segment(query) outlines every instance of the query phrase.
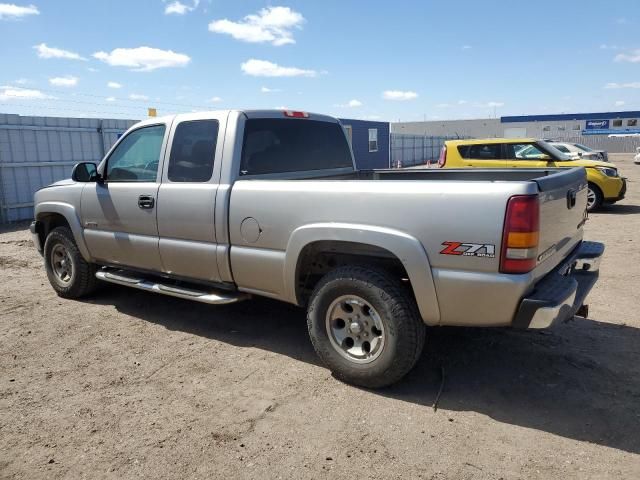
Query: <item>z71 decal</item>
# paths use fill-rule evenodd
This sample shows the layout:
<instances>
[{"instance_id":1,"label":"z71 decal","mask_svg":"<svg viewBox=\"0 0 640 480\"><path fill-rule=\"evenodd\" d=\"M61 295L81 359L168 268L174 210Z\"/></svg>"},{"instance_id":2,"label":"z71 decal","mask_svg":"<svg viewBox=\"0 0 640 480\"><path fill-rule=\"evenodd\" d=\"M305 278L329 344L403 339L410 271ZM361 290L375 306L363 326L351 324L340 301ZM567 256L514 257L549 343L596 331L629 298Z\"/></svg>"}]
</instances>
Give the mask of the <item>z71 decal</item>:
<instances>
[{"instance_id":1,"label":"z71 decal","mask_svg":"<svg viewBox=\"0 0 640 480\"><path fill-rule=\"evenodd\" d=\"M440 251L440 254L450 255L475 256L480 257L495 258L495 245L491 244L483 244L469 243L448 241L441 244L446 247Z\"/></svg>"}]
</instances>

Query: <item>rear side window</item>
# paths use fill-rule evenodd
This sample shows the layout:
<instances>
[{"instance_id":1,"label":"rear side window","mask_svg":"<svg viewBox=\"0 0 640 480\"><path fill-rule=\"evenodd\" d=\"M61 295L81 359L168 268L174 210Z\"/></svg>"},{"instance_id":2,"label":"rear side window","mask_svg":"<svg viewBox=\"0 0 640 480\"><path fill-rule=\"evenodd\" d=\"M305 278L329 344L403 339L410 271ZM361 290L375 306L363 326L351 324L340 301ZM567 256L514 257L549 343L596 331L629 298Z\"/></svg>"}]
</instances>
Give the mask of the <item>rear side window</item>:
<instances>
[{"instance_id":1,"label":"rear side window","mask_svg":"<svg viewBox=\"0 0 640 480\"><path fill-rule=\"evenodd\" d=\"M211 179L213 169L219 125L217 120L197 120L181 122L176 128L171 149L168 171L168 179L173 182L205 182Z\"/></svg>"},{"instance_id":2,"label":"rear side window","mask_svg":"<svg viewBox=\"0 0 640 480\"><path fill-rule=\"evenodd\" d=\"M340 124L311 120L277 119L248 119L245 126L240 175L249 175L332 169L353 166L348 142Z\"/></svg>"},{"instance_id":3,"label":"rear side window","mask_svg":"<svg viewBox=\"0 0 640 480\"><path fill-rule=\"evenodd\" d=\"M557 144L552 145L557 149L564 153L570 153L570 151L566 146Z\"/></svg>"},{"instance_id":4,"label":"rear side window","mask_svg":"<svg viewBox=\"0 0 640 480\"><path fill-rule=\"evenodd\" d=\"M474 145L462 145L458 146L458 150L462 158L469 159L488 160L501 159L501 144L476 144Z\"/></svg>"}]
</instances>

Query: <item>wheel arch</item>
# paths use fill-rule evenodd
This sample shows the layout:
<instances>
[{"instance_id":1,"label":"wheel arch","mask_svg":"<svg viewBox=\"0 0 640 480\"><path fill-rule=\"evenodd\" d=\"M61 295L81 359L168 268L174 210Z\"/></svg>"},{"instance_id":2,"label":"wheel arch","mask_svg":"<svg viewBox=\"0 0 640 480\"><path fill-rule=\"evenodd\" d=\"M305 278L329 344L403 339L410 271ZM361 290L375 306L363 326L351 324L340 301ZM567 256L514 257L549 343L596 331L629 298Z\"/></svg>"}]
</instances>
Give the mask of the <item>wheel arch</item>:
<instances>
[{"instance_id":1,"label":"wheel arch","mask_svg":"<svg viewBox=\"0 0 640 480\"><path fill-rule=\"evenodd\" d=\"M35 219L42 225L38 232L42 245L43 245L49 233L55 228L61 226L65 226L70 229L80 252L86 261L90 261L91 257L85 243L80 220L76 208L69 204L60 202L43 202L36 205L35 210Z\"/></svg>"},{"instance_id":2,"label":"wheel arch","mask_svg":"<svg viewBox=\"0 0 640 480\"><path fill-rule=\"evenodd\" d=\"M319 223L300 227L293 232L287 245L284 277L285 293L289 301L302 306L306 304L304 283L300 279L308 273L309 257L321 253L346 256L346 258L357 256L360 261L356 260L352 263L370 264L372 258L380 265L388 269L403 269L399 273L405 274L409 281L423 321L431 326L440 322L440 315L436 292L428 257L422 245L416 238L397 230L381 227L367 225L336 223Z\"/></svg>"}]
</instances>

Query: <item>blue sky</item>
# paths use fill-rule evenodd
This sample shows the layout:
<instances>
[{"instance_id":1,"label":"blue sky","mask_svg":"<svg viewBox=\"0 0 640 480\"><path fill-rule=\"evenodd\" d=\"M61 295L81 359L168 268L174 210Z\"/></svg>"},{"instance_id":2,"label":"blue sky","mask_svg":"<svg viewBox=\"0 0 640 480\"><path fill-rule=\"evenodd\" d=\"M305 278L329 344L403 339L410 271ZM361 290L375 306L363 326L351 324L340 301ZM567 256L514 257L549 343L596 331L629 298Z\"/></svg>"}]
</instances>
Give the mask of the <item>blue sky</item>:
<instances>
[{"instance_id":1,"label":"blue sky","mask_svg":"<svg viewBox=\"0 0 640 480\"><path fill-rule=\"evenodd\" d=\"M147 107L156 107L159 114L226 108L287 108L326 113L342 117L410 121L428 119L482 118L504 115L623 110L640 110L640 6L636 0L609 2L592 0L536 1L461 0L452 1L398 0L394 2L331 0L250 1L194 0L83 1L77 0L0 0L0 112L30 115L85 116L143 119Z\"/></svg>"}]
</instances>

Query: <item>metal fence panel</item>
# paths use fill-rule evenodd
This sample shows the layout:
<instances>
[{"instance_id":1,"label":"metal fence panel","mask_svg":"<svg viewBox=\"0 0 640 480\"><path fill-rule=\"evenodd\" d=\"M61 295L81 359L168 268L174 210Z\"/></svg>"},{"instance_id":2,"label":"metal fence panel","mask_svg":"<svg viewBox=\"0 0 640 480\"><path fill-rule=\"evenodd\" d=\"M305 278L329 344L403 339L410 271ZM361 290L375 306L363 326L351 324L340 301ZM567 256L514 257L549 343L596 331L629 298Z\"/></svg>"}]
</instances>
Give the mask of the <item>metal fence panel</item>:
<instances>
[{"instance_id":1,"label":"metal fence panel","mask_svg":"<svg viewBox=\"0 0 640 480\"><path fill-rule=\"evenodd\" d=\"M442 147L446 140L462 138L458 136L433 136L391 133L390 137L391 143L391 163L393 168L421 165L428 165L437 162Z\"/></svg>"},{"instance_id":2,"label":"metal fence panel","mask_svg":"<svg viewBox=\"0 0 640 480\"><path fill-rule=\"evenodd\" d=\"M637 148L640 147L640 137L635 137L631 136L625 137L613 137L611 138L606 135L583 135L581 136L574 136L554 137L555 140L573 143L579 143L587 146L593 149L600 150L604 150L610 153L635 153Z\"/></svg>"},{"instance_id":3,"label":"metal fence panel","mask_svg":"<svg viewBox=\"0 0 640 480\"><path fill-rule=\"evenodd\" d=\"M33 218L33 195L36 190L54 182L69 177L74 164L80 161L100 161L119 136L137 121L130 120L21 116L13 114L0 114L0 222L16 221Z\"/></svg>"}]
</instances>

